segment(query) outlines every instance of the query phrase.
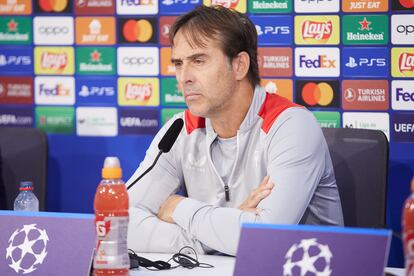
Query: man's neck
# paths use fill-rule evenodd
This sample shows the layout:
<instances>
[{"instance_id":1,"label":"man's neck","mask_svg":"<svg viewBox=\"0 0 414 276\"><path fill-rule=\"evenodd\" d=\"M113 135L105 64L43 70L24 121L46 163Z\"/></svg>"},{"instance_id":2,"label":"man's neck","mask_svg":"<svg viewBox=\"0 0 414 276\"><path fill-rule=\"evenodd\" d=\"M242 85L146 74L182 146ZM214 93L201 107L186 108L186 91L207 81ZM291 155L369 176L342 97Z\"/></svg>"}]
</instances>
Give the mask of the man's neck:
<instances>
[{"instance_id":1,"label":"man's neck","mask_svg":"<svg viewBox=\"0 0 414 276\"><path fill-rule=\"evenodd\" d=\"M234 93L233 101L229 105L224 108L223 112L221 112L215 116L211 116L210 120L214 130L220 138L230 138L236 136L237 132L241 125L247 114L253 99L254 88L251 87L251 85L241 85Z\"/></svg>"}]
</instances>

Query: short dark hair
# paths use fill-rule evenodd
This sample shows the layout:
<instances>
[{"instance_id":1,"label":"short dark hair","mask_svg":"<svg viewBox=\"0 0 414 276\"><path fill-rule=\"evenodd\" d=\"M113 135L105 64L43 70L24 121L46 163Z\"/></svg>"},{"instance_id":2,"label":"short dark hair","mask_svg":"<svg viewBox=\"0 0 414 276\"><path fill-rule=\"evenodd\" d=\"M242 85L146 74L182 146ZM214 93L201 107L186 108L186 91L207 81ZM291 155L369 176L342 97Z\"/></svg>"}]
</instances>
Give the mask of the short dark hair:
<instances>
[{"instance_id":1,"label":"short dark hair","mask_svg":"<svg viewBox=\"0 0 414 276\"><path fill-rule=\"evenodd\" d=\"M188 42L191 46L206 47L205 39L215 39L219 42L223 52L231 61L241 52L244 51L248 53L250 60L250 67L248 73L248 79L253 88L260 83L260 79L257 58L257 32L255 26L246 15L230 9L220 6L199 6L190 12L179 17L172 26L170 31L169 38L172 45L174 45L173 41L175 36L179 30L183 30Z\"/></svg>"}]
</instances>

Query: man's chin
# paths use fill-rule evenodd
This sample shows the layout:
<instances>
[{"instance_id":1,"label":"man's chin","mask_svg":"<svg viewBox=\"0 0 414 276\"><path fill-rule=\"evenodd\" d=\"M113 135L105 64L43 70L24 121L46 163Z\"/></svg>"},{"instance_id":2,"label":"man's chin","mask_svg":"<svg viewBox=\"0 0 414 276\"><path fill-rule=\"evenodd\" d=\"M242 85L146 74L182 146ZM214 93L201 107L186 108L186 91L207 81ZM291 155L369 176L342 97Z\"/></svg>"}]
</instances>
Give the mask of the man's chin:
<instances>
[{"instance_id":1,"label":"man's chin","mask_svg":"<svg viewBox=\"0 0 414 276\"><path fill-rule=\"evenodd\" d=\"M208 117L205 115L207 115L205 111L200 108L198 108L193 105L188 105L188 107L190 111L191 114L198 117Z\"/></svg>"}]
</instances>

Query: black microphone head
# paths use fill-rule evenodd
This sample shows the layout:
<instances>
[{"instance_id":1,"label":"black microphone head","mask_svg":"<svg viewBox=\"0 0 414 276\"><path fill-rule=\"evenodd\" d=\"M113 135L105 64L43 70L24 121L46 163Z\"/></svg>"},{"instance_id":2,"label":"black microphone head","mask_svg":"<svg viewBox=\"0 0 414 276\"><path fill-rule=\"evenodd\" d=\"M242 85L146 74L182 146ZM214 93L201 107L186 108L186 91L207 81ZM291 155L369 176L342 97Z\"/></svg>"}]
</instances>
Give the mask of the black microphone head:
<instances>
[{"instance_id":1,"label":"black microphone head","mask_svg":"<svg viewBox=\"0 0 414 276\"><path fill-rule=\"evenodd\" d=\"M164 153L165 153L169 152L178 137L179 134L182 129L184 124L183 119L179 118L174 121L170 127L164 135L158 145L159 150Z\"/></svg>"}]
</instances>

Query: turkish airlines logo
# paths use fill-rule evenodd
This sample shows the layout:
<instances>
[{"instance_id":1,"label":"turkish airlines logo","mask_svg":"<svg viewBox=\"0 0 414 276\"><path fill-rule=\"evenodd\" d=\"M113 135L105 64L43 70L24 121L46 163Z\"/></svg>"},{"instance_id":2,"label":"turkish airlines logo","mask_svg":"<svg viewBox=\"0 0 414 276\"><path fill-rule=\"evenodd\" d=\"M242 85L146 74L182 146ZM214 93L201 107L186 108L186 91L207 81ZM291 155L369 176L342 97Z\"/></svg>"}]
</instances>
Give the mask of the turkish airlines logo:
<instances>
[{"instance_id":1,"label":"turkish airlines logo","mask_svg":"<svg viewBox=\"0 0 414 276\"><path fill-rule=\"evenodd\" d=\"M329 39L332 33L332 21L322 22L318 22L307 20L303 23L302 28L302 35L304 39L312 38L318 40L325 40Z\"/></svg>"},{"instance_id":2,"label":"turkish airlines logo","mask_svg":"<svg viewBox=\"0 0 414 276\"><path fill-rule=\"evenodd\" d=\"M149 83L145 84L131 83L127 83L125 87L125 98L128 100L146 101L150 99L153 93L153 88L151 84Z\"/></svg>"},{"instance_id":3,"label":"turkish airlines logo","mask_svg":"<svg viewBox=\"0 0 414 276\"><path fill-rule=\"evenodd\" d=\"M399 60L399 68L400 72L413 71L414 73L414 54L405 52L404 52L400 55Z\"/></svg>"}]
</instances>

